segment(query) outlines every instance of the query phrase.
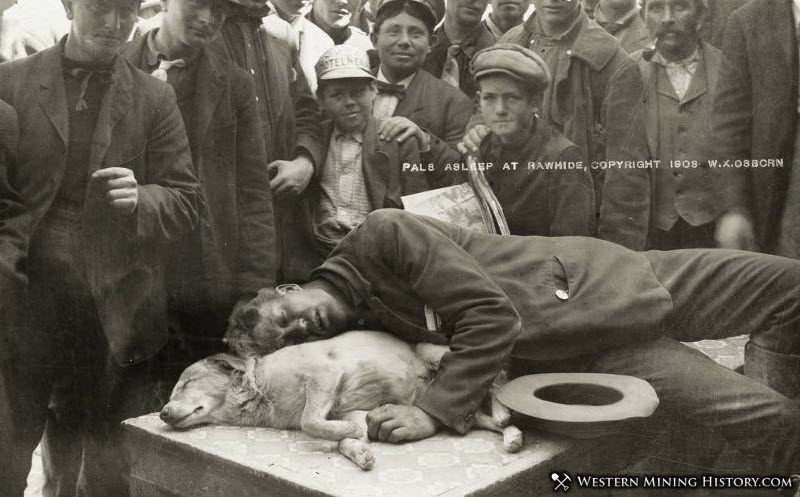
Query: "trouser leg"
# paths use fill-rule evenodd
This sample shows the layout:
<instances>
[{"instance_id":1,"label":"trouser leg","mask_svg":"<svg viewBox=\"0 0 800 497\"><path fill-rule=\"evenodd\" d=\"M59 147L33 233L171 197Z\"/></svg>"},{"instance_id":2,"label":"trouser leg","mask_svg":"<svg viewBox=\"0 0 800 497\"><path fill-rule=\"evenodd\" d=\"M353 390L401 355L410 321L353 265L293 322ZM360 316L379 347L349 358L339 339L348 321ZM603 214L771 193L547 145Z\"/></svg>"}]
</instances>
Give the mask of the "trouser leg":
<instances>
[{"instance_id":1,"label":"trouser leg","mask_svg":"<svg viewBox=\"0 0 800 497\"><path fill-rule=\"evenodd\" d=\"M646 255L658 279L672 295L674 308L670 318L664 324L664 334L679 341L693 341L749 334L751 338L746 362L762 361L744 369L754 375L760 370L757 378L789 397L797 397L800 393L797 387L800 371L796 366L800 361L800 261L762 254L725 250L679 250L668 252L647 252ZM770 369L770 375L762 374L765 369ZM775 354L782 355L781 362ZM765 354L756 354L763 349Z\"/></svg>"},{"instance_id":2,"label":"trouser leg","mask_svg":"<svg viewBox=\"0 0 800 497\"><path fill-rule=\"evenodd\" d=\"M669 338L663 337L656 340L604 352L586 364L586 371L630 375L647 380L658 394L660 404L650 421L654 427L672 426L678 429L685 425L691 426L696 433L707 433L710 438L718 434L740 452L751 456L761 465L751 470L766 474L793 474L800 468L800 406L795 402L757 382L719 365L701 353ZM701 439L687 448L695 455L706 451L706 442ZM649 442L648 429L642 431L642 444Z\"/></svg>"}]
</instances>

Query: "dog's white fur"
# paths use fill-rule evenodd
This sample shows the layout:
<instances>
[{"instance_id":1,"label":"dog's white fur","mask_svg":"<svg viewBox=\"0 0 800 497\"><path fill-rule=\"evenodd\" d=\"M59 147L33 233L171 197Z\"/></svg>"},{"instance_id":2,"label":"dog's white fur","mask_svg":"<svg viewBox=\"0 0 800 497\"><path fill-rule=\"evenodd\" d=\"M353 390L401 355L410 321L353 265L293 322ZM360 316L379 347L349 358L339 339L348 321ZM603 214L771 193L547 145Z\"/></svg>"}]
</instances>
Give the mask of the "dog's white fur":
<instances>
[{"instance_id":1,"label":"dog's white fur","mask_svg":"<svg viewBox=\"0 0 800 497\"><path fill-rule=\"evenodd\" d=\"M281 429L299 429L312 436L339 442L339 451L364 469L372 469L374 458L367 440L366 412L384 404L412 404L418 392L430 382L438 369L439 362L447 347L423 343L413 346L386 333L373 331L351 331L330 339L286 347L264 357L243 359L227 354L219 354L195 363L184 371L161 415L162 419L175 428L186 428L204 423L270 427ZM476 426L503 432L506 450L514 452L521 448L522 434L516 427L509 426L510 412L492 398L492 416L481 414L476 415Z\"/></svg>"}]
</instances>

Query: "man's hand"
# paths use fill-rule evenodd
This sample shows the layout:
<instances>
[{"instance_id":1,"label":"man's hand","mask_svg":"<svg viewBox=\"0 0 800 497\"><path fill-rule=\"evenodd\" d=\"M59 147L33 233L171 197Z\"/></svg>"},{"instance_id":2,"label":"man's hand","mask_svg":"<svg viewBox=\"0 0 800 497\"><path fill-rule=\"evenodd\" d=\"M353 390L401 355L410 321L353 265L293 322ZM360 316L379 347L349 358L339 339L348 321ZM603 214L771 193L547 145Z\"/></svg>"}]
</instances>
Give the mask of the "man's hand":
<instances>
[{"instance_id":1,"label":"man's hand","mask_svg":"<svg viewBox=\"0 0 800 497\"><path fill-rule=\"evenodd\" d=\"M300 194L305 190L313 176L314 170L313 162L305 155L300 154L292 161L279 160L271 162L268 166L268 171L271 178L270 185L273 193L278 196L296 196Z\"/></svg>"},{"instance_id":2,"label":"man's hand","mask_svg":"<svg viewBox=\"0 0 800 497\"><path fill-rule=\"evenodd\" d=\"M441 423L416 406L385 404L367 413L368 434L370 439L393 443L398 443L423 439L433 436L439 429Z\"/></svg>"},{"instance_id":3,"label":"man's hand","mask_svg":"<svg viewBox=\"0 0 800 497\"><path fill-rule=\"evenodd\" d=\"M457 144L457 149L462 155L475 154L478 152L480 144L486 136L490 133L491 130L487 125L479 124L468 130L461 142Z\"/></svg>"},{"instance_id":4,"label":"man's hand","mask_svg":"<svg viewBox=\"0 0 800 497\"><path fill-rule=\"evenodd\" d=\"M132 170L120 167L112 167L97 170L93 173L90 179L91 185L98 193L103 194L105 199L110 207L123 214L130 214L134 212L138 203L138 190L137 183Z\"/></svg>"},{"instance_id":5,"label":"man's hand","mask_svg":"<svg viewBox=\"0 0 800 497\"><path fill-rule=\"evenodd\" d=\"M716 230L715 236L718 246L722 248L755 251L759 250L755 237L754 230L751 220L740 212L732 211L725 214L718 220Z\"/></svg>"},{"instance_id":6,"label":"man's hand","mask_svg":"<svg viewBox=\"0 0 800 497\"><path fill-rule=\"evenodd\" d=\"M396 140L397 142L402 143L410 137L416 137L419 150L426 153L430 148L430 138L426 132L421 129L418 125L407 118L402 116L395 116L383 120L379 125L377 131L379 139L386 141Z\"/></svg>"}]
</instances>

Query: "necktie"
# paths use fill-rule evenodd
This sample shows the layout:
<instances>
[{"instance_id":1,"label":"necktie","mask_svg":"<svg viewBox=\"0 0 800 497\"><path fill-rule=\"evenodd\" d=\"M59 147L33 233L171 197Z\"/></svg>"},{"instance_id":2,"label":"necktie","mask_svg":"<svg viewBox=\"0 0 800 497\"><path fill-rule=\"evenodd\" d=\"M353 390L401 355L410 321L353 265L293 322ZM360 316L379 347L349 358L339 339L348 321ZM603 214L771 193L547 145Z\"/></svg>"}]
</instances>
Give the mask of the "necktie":
<instances>
[{"instance_id":1,"label":"necktie","mask_svg":"<svg viewBox=\"0 0 800 497\"><path fill-rule=\"evenodd\" d=\"M107 85L110 83L112 76L112 70L88 70L80 67L76 67L69 70L69 74L73 77L81 80L80 91L76 103L75 110L80 112L86 110L88 106L85 100L85 95L91 78L93 77L97 78L98 82L103 85Z\"/></svg>"},{"instance_id":2,"label":"necktie","mask_svg":"<svg viewBox=\"0 0 800 497\"><path fill-rule=\"evenodd\" d=\"M382 81L377 81L377 88L379 93L384 93L395 96L399 99L402 99L406 93L406 89L404 85L397 84L393 84Z\"/></svg>"},{"instance_id":3,"label":"necktie","mask_svg":"<svg viewBox=\"0 0 800 497\"><path fill-rule=\"evenodd\" d=\"M160 60L158 68L152 72L152 76L162 81L167 81L167 71L173 67L178 67L182 68L186 66L186 63L184 59L177 59L172 61Z\"/></svg>"},{"instance_id":4,"label":"necktie","mask_svg":"<svg viewBox=\"0 0 800 497\"><path fill-rule=\"evenodd\" d=\"M456 44L448 46L446 61L443 68L441 79L456 88L460 88L460 75L457 57L460 51L460 46Z\"/></svg>"}]
</instances>

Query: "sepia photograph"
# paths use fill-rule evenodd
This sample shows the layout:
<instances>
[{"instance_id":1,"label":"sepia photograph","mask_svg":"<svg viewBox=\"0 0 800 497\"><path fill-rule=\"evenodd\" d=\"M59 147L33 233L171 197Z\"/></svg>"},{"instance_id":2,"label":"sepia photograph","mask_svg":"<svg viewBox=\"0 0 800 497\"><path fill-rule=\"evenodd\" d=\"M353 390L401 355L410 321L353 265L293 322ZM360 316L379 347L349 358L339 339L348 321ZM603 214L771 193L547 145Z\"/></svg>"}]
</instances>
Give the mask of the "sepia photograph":
<instances>
[{"instance_id":1,"label":"sepia photograph","mask_svg":"<svg viewBox=\"0 0 800 497\"><path fill-rule=\"evenodd\" d=\"M536 497L548 495L734 497L800 497L800 0L0 0L0 497Z\"/></svg>"}]
</instances>

